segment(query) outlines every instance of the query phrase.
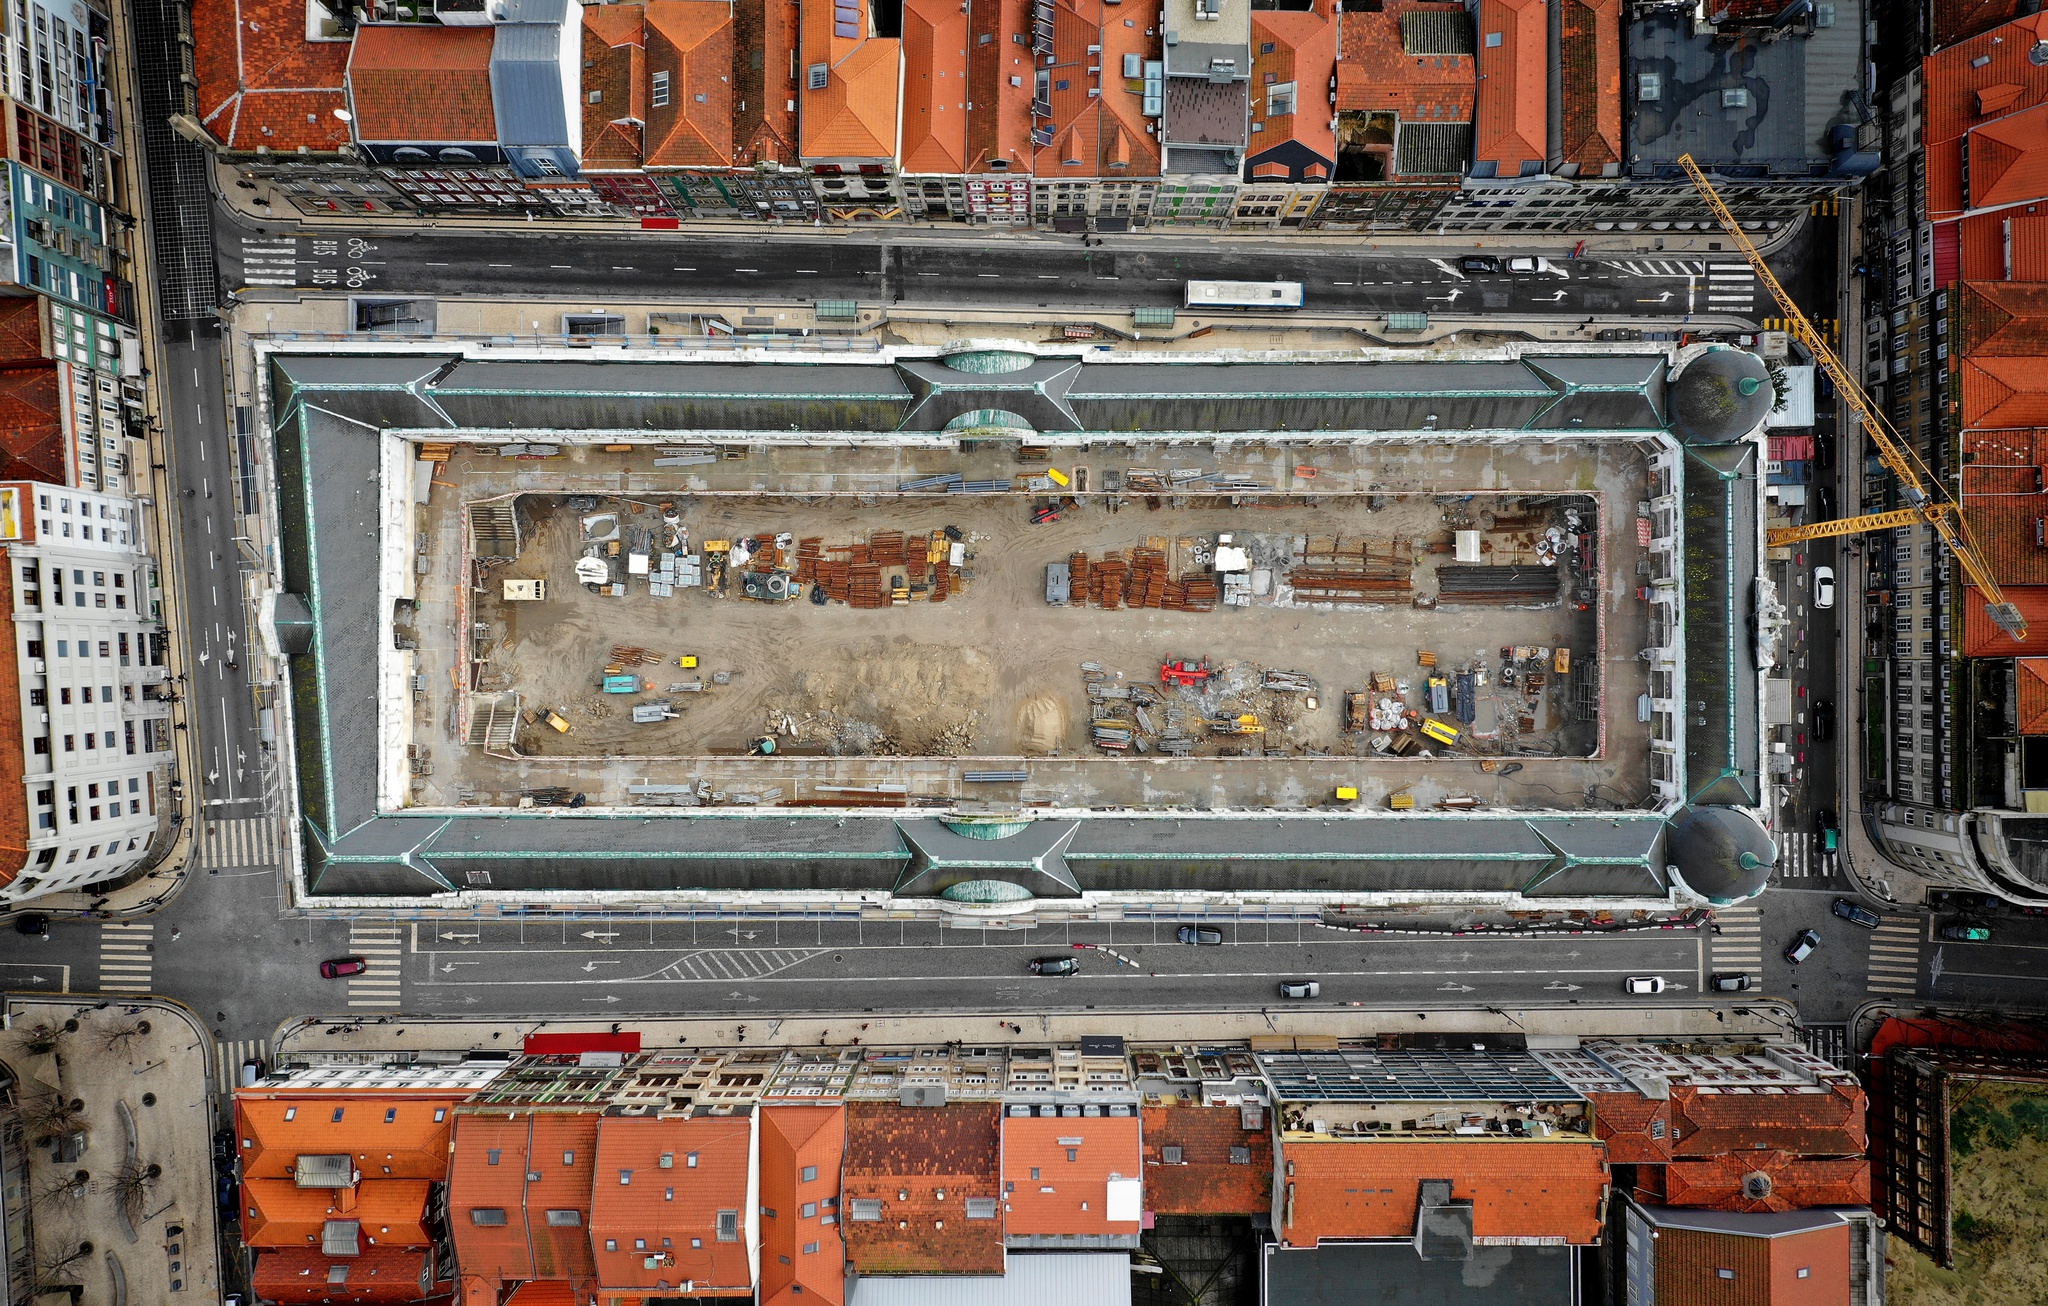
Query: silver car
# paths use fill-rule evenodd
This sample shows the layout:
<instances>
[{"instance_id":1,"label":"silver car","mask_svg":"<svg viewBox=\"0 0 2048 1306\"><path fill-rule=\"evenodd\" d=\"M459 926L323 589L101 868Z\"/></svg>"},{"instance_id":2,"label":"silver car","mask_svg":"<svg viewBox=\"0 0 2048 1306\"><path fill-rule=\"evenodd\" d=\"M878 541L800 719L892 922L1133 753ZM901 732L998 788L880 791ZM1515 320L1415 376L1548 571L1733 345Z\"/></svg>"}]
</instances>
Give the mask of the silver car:
<instances>
[{"instance_id":1,"label":"silver car","mask_svg":"<svg viewBox=\"0 0 2048 1306\"><path fill-rule=\"evenodd\" d=\"M1320 992L1319 982L1311 981L1284 981L1279 984L1280 994L1284 997L1294 999L1306 999L1318 997Z\"/></svg>"}]
</instances>

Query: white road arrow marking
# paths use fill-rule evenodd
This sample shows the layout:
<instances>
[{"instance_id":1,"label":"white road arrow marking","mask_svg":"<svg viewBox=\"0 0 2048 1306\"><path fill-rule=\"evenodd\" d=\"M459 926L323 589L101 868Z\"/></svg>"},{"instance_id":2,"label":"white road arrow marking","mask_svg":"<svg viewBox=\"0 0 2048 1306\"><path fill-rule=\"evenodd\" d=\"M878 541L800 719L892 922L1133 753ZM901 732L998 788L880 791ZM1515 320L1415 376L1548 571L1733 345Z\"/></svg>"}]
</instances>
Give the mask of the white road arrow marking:
<instances>
[{"instance_id":1,"label":"white road arrow marking","mask_svg":"<svg viewBox=\"0 0 2048 1306\"><path fill-rule=\"evenodd\" d=\"M1554 982L1545 986L1546 991L1578 991L1582 986L1574 984L1569 984L1561 982Z\"/></svg>"},{"instance_id":2,"label":"white road arrow marking","mask_svg":"<svg viewBox=\"0 0 2048 1306\"><path fill-rule=\"evenodd\" d=\"M606 964L623 964L617 960L602 960L594 959L585 963L581 969L586 973L593 972L598 966Z\"/></svg>"},{"instance_id":3,"label":"white road arrow marking","mask_svg":"<svg viewBox=\"0 0 2048 1306\"><path fill-rule=\"evenodd\" d=\"M438 937L443 940L472 942L479 941L480 933L470 933L466 934L449 931L441 933Z\"/></svg>"},{"instance_id":4,"label":"white road arrow marking","mask_svg":"<svg viewBox=\"0 0 2048 1306\"><path fill-rule=\"evenodd\" d=\"M1467 993L1475 991L1474 987L1451 982L1441 986L1438 991L1453 992L1463 992Z\"/></svg>"},{"instance_id":5,"label":"white road arrow marking","mask_svg":"<svg viewBox=\"0 0 2048 1306\"><path fill-rule=\"evenodd\" d=\"M586 998L582 1001L589 1002L600 1002L608 1004L615 1003L621 1000L616 995L606 995L605 997L599 998Z\"/></svg>"},{"instance_id":6,"label":"white road arrow marking","mask_svg":"<svg viewBox=\"0 0 2048 1306\"><path fill-rule=\"evenodd\" d=\"M615 931L608 931L586 930L579 936L586 939L597 940L609 943L616 939L619 934Z\"/></svg>"},{"instance_id":7,"label":"white road arrow marking","mask_svg":"<svg viewBox=\"0 0 2048 1306\"><path fill-rule=\"evenodd\" d=\"M479 961L465 961L455 962L451 961L439 967L442 973L452 973L457 966L462 965L476 965L483 964Z\"/></svg>"}]
</instances>

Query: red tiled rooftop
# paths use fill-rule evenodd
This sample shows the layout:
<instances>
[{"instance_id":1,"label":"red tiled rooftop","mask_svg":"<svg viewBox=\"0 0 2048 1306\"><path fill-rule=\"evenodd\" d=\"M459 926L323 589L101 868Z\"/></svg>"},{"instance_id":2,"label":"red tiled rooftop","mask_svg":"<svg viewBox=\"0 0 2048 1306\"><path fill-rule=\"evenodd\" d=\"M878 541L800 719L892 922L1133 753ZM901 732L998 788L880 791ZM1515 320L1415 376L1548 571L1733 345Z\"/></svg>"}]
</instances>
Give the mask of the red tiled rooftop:
<instances>
[{"instance_id":1,"label":"red tiled rooftop","mask_svg":"<svg viewBox=\"0 0 2048 1306\"><path fill-rule=\"evenodd\" d=\"M1162 1214L1253 1215L1270 1211L1273 1167L1271 1136L1268 1128L1244 1129L1242 1111L1237 1107L1171 1106L1142 1108L1145 1209ZM1164 1148L1178 1147L1180 1161L1167 1164ZM1234 1148L1243 1148L1250 1154L1244 1163L1230 1160Z\"/></svg>"},{"instance_id":2,"label":"red tiled rooftop","mask_svg":"<svg viewBox=\"0 0 2048 1306\"><path fill-rule=\"evenodd\" d=\"M1931 12L1930 48L1938 49L1987 31L2020 16L2024 8L2023 0L1933 0Z\"/></svg>"},{"instance_id":3,"label":"red tiled rooftop","mask_svg":"<svg viewBox=\"0 0 2048 1306\"><path fill-rule=\"evenodd\" d=\"M1963 175L1962 142L1971 129L2048 102L2048 65L2035 64L2027 55L2038 42L2048 38L2048 13L2026 16L1925 57L1922 64L1925 86L1923 139L1926 149L1928 216L1936 221L1959 214L1966 206Z\"/></svg>"},{"instance_id":4,"label":"red tiled rooftop","mask_svg":"<svg viewBox=\"0 0 2048 1306\"><path fill-rule=\"evenodd\" d=\"M802 156L807 159L893 160L897 152L901 41L872 35L867 0L802 0L801 112L799 118ZM828 69L824 88L812 90L808 69L821 63ZM836 14L843 8L858 15L846 28L856 34L844 36Z\"/></svg>"},{"instance_id":5,"label":"red tiled rooftop","mask_svg":"<svg viewBox=\"0 0 2048 1306\"><path fill-rule=\"evenodd\" d=\"M763 1108L759 1149L761 1225L761 1306L842 1306L845 1300L845 1250L841 1235L840 1180L845 1140L845 1108L837 1106L770 1106Z\"/></svg>"},{"instance_id":6,"label":"red tiled rooftop","mask_svg":"<svg viewBox=\"0 0 2048 1306\"><path fill-rule=\"evenodd\" d=\"M608 4L582 7L583 95L582 162L586 170L611 167L637 168L643 160L647 89L644 4Z\"/></svg>"},{"instance_id":7,"label":"red tiled rooftop","mask_svg":"<svg viewBox=\"0 0 2048 1306\"><path fill-rule=\"evenodd\" d=\"M966 1219L967 1199L999 1199L999 1107L993 1103L956 1103L941 1107L904 1107L891 1103L856 1102L847 1104L842 1226L850 1264L863 1274L1000 1275L1004 1267L1003 1220ZM879 1202L880 1219L871 1221L852 1219L853 1203L868 1200Z\"/></svg>"},{"instance_id":8,"label":"red tiled rooftop","mask_svg":"<svg viewBox=\"0 0 2048 1306\"><path fill-rule=\"evenodd\" d=\"M1990 283L1964 283L1956 289L1961 298L1958 310L1961 328L1960 351L1967 358L2033 358L2048 356L2048 284L1994 282ZM1966 420L1965 425L1982 425Z\"/></svg>"},{"instance_id":9,"label":"red tiled rooftop","mask_svg":"<svg viewBox=\"0 0 2048 1306\"><path fill-rule=\"evenodd\" d=\"M494 1285L528 1279L560 1279L586 1285L594 1271L588 1234L596 1161L597 1116L524 1110L459 1112L455 1120L446 1200L452 1237L463 1273ZM479 1208L503 1210L503 1224L477 1224L472 1212ZM576 1211L579 1221L573 1225L552 1223L549 1211Z\"/></svg>"},{"instance_id":10,"label":"red tiled rooftop","mask_svg":"<svg viewBox=\"0 0 2048 1306\"><path fill-rule=\"evenodd\" d=\"M363 1180L394 1179L445 1180L448 1169L449 1114L462 1095L411 1093L299 1093L257 1089L237 1091L235 1105L236 1129L243 1178L291 1178L299 1155L350 1155Z\"/></svg>"},{"instance_id":11,"label":"red tiled rooftop","mask_svg":"<svg viewBox=\"0 0 2048 1306\"><path fill-rule=\"evenodd\" d=\"M2028 627L2027 639L2018 642L1993 623L1986 612L1984 593L1973 585L1965 590L1963 602L1963 652L1966 657L2048 656L2048 586L2000 586L2006 601L2018 607Z\"/></svg>"},{"instance_id":12,"label":"red tiled rooftop","mask_svg":"<svg viewBox=\"0 0 2048 1306\"><path fill-rule=\"evenodd\" d=\"M1670 1160L1668 1103L1646 1098L1637 1092L1590 1092L1586 1095L1593 1105L1595 1135L1607 1142L1609 1164L1656 1164Z\"/></svg>"},{"instance_id":13,"label":"red tiled rooftop","mask_svg":"<svg viewBox=\"0 0 2048 1306\"><path fill-rule=\"evenodd\" d=\"M300 1188L290 1179L255 1179L243 1184L243 1241L248 1247L265 1249L320 1245L324 1226L328 1220L357 1220L366 1244L393 1247L425 1247L433 1243L424 1226L430 1183L426 1180L382 1180L366 1182L353 1189Z\"/></svg>"},{"instance_id":14,"label":"red tiled rooftop","mask_svg":"<svg viewBox=\"0 0 2048 1306\"><path fill-rule=\"evenodd\" d=\"M1465 5L1431 0L1393 0L1378 11L1344 11L1339 15L1338 109L1360 113L1395 112L1403 121L1472 122L1476 89L1476 64L1470 54L1410 53L1404 47L1401 19L1404 14L1446 14L1464 21Z\"/></svg>"},{"instance_id":15,"label":"red tiled rooftop","mask_svg":"<svg viewBox=\"0 0 2048 1306\"><path fill-rule=\"evenodd\" d=\"M792 55L799 41L800 13L795 0L736 0L734 11L735 49L747 56L734 61L734 163L744 167L760 162L796 163L797 156L797 125L795 107L800 93L798 76L792 74ZM753 55L761 55L758 67Z\"/></svg>"},{"instance_id":16,"label":"red tiled rooftop","mask_svg":"<svg viewBox=\"0 0 2048 1306\"><path fill-rule=\"evenodd\" d=\"M1013 35L1031 33L1031 0L984 0L971 6L966 149L969 172L1005 171L1029 174L1033 160L1031 103L1035 68L1030 47L1013 41ZM990 160L1002 161L1006 167L990 169Z\"/></svg>"},{"instance_id":17,"label":"red tiled rooftop","mask_svg":"<svg viewBox=\"0 0 2048 1306\"><path fill-rule=\"evenodd\" d=\"M1476 1240L1540 1239L1588 1246L1600 1236L1600 1212L1608 1178L1600 1143L1561 1140L1396 1142L1284 1141L1283 1162L1293 1165L1293 1177L1283 1180L1280 1237L1288 1246L1309 1247L1323 1239L1406 1238L1413 1236L1421 1178L1443 1178L1453 1182L1453 1200L1471 1200Z\"/></svg>"},{"instance_id":18,"label":"red tiled rooftop","mask_svg":"<svg viewBox=\"0 0 2048 1306\"><path fill-rule=\"evenodd\" d=\"M1560 33L1562 159L1580 166L1584 175L1600 175L1605 166L1621 163L1621 0L1561 0Z\"/></svg>"},{"instance_id":19,"label":"red tiled rooftop","mask_svg":"<svg viewBox=\"0 0 2048 1306\"><path fill-rule=\"evenodd\" d=\"M56 364L43 356L40 299L33 296L0 299L0 481L30 480L59 485L71 483L71 450L64 434L61 394Z\"/></svg>"},{"instance_id":20,"label":"red tiled rooftop","mask_svg":"<svg viewBox=\"0 0 2048 1306\"><path fill-rule=\"evenodd\" d=\"M1966 141L1971 207L1980 208L2048 198L2048 102L1973 128Z\"/></svg>"},{"instance_id":21,"label":"red tiled rooftop","mask_svg":"<svg viewBox=\"0 0 2048 1306\"><path fill-rule=\"evenodd\" d=\"M1494 163L1501 178L1521 176L1523 163L1545 163L1548 102L1547 79L1548 12L1545 0L1481 0L1478 27L1478 81L1474 150L1474 164Z\"/></svg>"},{"instance_id":22,"label":"red tiled rooftop","mask_svg":"<svg viewBox=\"0 0 2048 1306\"><path fill-rule=\"evenodd\" d=\"M1696 1158L1763 1149L1810 1157L1863 1155L1868 1145L1865 1124L1867 1099L1861 1087L1840 1085L1825 1093L1712 1091L1693 1086L1673 1086L1669 1104L1673 1159Z\"/></svg>"},{"instance_id":23,"label":"red tiled rooftop","mask_svg":"<svg viewBox=\"0 0 2048 1306\"><path fill-rule=\"evenodd\" d=\"M1727 1154L1709 1160L1676 1162L1665 1168L1667 1205L1739 1212L1779 1212L1829 1206L1868 1206L1871 1199L1871 1172L1868 1157L1821 1160L1803 1159L1780 1150Z\"/></svg>"},{"instance_id":24,"label":"red tiled rooftop","mask_svg":"<svg viewBox=\"0 0 2048 1306\"><path fill-rule=\"evenodd\" d=\"M733 102L731 76L734 62L733 11L729 0L649 0L646 10L647 69L650 79L665 74L668 85L667 104L654 102L662 97L650 93L647 100L646 161L652 167L729 167L733 157Z\"/></svg>"},{"instance_id":25,"label":"red tiled rooftop","mask_svg":"<svg viewBox=\"0 0 2048 1306\"><path fill-rule=\"evenodd\" d=\"M2048 658L2022 658L2017 660L2018 698L2018 731L2022 736L2048 735Z\"/></svg>"},{"instance_id":26,"label":"red tiled rooftop","mask_svg":"<svg viewBox=\"0 0 2048 1306\"><path fill-rule=\"evenodd\" d=\"M428 27L371 25L358 28L346 72L357 139L374 142L497 142L497 133L489 67L495 32L491 26Z\"/></svg>"},{"instance_id":27,"label":"red tiled rooftop","mask_svg":"<svg viewBox=\"0 0 2048 1306\"><path fill-rule=\"evenodd\" d=\"M1851 1300L1849 1274L1851 1229L1845 1222L1830 1227L1767 1238L1671 1227L1661 1228L1655 1241L1654 1300L1662 1306L1839 1306Z\"/></svg>"},{"instance_id":28,"label":"red tiled rooftop","mask_svg":"<svg viewBox=\"0 0 2048 1306\"><path fill-rule=\"evenodd\" d=\"M904 85L903 89L901 167L905 173L959 173L965 169L968 116L968 17L957 0L904 0L903 11Z\"/></svg>"},{"instance_id":29,"label":"red tiled rooftop","mask_svg":"<svg viewBox=\"0 0 2048 1306\"><path fill-rule=\"evenodd\" d=\"M1288 142L1312 153L1318 162L1307 165L1306 177L1328 181L1334 169L1336 149L1330 86L1336 68L1337 24L1328 13L1313 7L1306 11L1257 10L1252 13L1252 121L1264 128L1251 136L1246 160L1257 177L1262 157ZM1293 84L1295 113L1271 114L1267 88L1276 84Z\"/></svg>"},{"instance_id":30,"label":"red tiled rooftop","mask_svg":"<svg viewBox=\"0 0 2048 1306\"><path fill-rule=\"evenodd\" d=\"M693 1281L697 1294L745 1292L753 1287L746 1244L752 1123L746 1116L604 1117L599 1124L589 1232L600 1291L674 1288L684 1281ZM722 1210L736 1213L738 1236L733 1241L718 1240L718 1215Z\"/></svg>"},{"instance_id":31,"label":"red tiled rooftop","mask_svg":"<svg viewBox=\"0 0 2048 1306\"><path fill-rule=\"evenodd\" d=\"M2048 282L2048 202L1966 216L1957 224L1959 236L1959 276L1968 281L2005 280L2024 282Z\"/></svg>"},{"instance_id":32,"label":"red tiled rooftop","mask_svg":"<svg viewBox=\"0 0 2048 1306\"><path fill-rule=\"evenodd\" d=\"M1145 1169L1140 1145L1141 1123L1137 1116L1059 1117L1005 1116L1002 1121L1003 1202L1008 1233L1014 1236L1136 1234L1141 1224L1142 1201L1133 1202L1127 1219L1112 1219L1112 1194L1130 1191L1121 1185L1141 1185Z\"/></svg>"},{"instance_id":33,"label":"red tiled rooftop","mask_svg":"<svg viewBox=\"0 0 2048 1306\"><path fill-rule=\"evenodd\" d=\"M304 0L194 0L192 14L198 116L211 134L229 149L252 153L262 146L281 153L294 153L303 145L316 152L331 153L349 142L348 126L332 112L347 105L343 77L350 50L350 41L307 41L307 8Z\"/></svg>"},{"instance_id":34,"label":"red tiled rooftop","mask_svg":"<svg viewBox=\"0 0 2048 1306\"><path fill-rule=\"evenodd\" d=\"M1964 461L1961 486L1964 517L1992 578L2000 585L2048 585L2048 553L2035 543L2035 523L2048 514L2048 496L2043 493L2044 467L2048 467L2048 431L2029 429L1976 429L1963 432Z\"/></svg>"},{"instance_id":35,"label":"red tiled rooftop","mask_svg":"<svg viewBox=\"0 0 2048 1306\"><path fill-rule=\"evenodd\" d=\"M1159 59L1161 48L1137 18L1127 20L1121 9L1095 0L1056 0L1053 13L1054 61L1049 67L1052 142L1038 149L1031 170L1038 176L1125 178L1158 176L1159 150L1143 116L1142 86L1135 93L1120 75L1124 53L1137 53L1141 59ZM1100 79L1086 70L1097 65L1104 71ZM1090 97L1089 88L1099 83L1102 94Z\"/></svg>"},{"instance_id":36,"label":"red tiled rooftop","mask_svg":"<svg viewBox=\"0 0 2048 1306\"><path fill-rule=\"evenodd\" d=\"M320 1306L330 1303L366 1303L372 1306L414 1302L426 1297L432 1282L433 1253L430 1249L416 1250L377 1247L356 1256L329 1256L314 1247L264 1252L257 1257L251 1286L257 1297L266 1302Z\"/></svg>"}]
</instances>

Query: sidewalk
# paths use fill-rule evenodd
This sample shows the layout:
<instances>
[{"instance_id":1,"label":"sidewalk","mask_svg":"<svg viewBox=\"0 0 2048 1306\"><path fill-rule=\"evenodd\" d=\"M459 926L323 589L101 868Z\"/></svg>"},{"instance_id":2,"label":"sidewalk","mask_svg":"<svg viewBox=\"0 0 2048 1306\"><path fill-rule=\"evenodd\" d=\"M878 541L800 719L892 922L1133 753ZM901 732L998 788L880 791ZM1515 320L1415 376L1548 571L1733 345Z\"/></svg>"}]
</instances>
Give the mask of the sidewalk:
<instances>
[{"instance_id":1,"label":"sidewalk","mask_svg":"<svg viewBox=\"0 0 2048 1306\"><path fill-rule=\"evenodd\" d=\"M678 229L642 229L638 219L540 219L512 222L492 216L455 217L304 215L283 192L263 180L244 190L233 165L214 159L215 190L222 206L245 220L282 226L405 234L421 232L502 232L507 228L536 233L609 235L642 234L655 239L685 239L713 235L779 240L810 239L872 243L914 241L1101 246L1136 250L1177 241L1191 244L1270 245L1280 249L1337 244L1408 255L1455 254L1487 249L1568 259L1583 242L1581 257L1719 254L1738 262L1741 257L1720 230L1544 233L1370 233L1335 231L1164 227L1124 233L1054 233L1031 227L972 226L955 221L908 220L890 223L823 225L683 219ZM1766 257L1803 230L1804 217L1757 244Z\"/></svg>"},{"instance_id":2,"label":"sidewalk","mask_svg":"<svg viewBox=\"0 0 2048 1306\"><path fill-rule=\"evenodd\" d=\"M36 1288L59 1293L74 1287L82 1306L124 1306L128 1303L219 1302L222 1289L211 1142L215 1128L214 1041L196 1016L177 1003L155 998L87 1003L74 996L61 1001L11 996L5 1007L7 1032L0 1036L0 1056L20 1077L18 1096L28 1147L27 1222L33 1226ZM76 1151L37 1145L49 1138L85 1140Z\"/></svg>"},{"instance_id":3,"label":"sidewalk","mask_svg":"<svg viewBox=\"0 0 2048 1306\"><path fill-rule=\"evenodd\" d=\"M1084 1035L1113 1034L1141 1043L1207 1043L1241 1041L1274 1034L1369 1039L1381 1034L1523 1034L1533 1039L1789 1037L1798 1024L1794 1006L1774 998L1735 1008L1706 1003L1646 1006L1605 999L1541 1006L1494 1008L1428 1004L1417 1007L1378 1008L1307 1001L1287 1004L1276 997L1271 1008L1163 1011L1059 1011L1029 1014L1007 1011L920 1015L849 1014L736 1021L729 1017L626 1018L617 1022L568 1018L492 1020L451 1017L385 1016L370 1022L303 1017L281 1025L273 1036L274 1059L305 1052L369 1053L478 1051L517 1052L525 1036L535 1033L637 1033L646 1047L807 1047L857 1044L890 1047L970 1042L981 1046L1076 1041Z\"/></svg>"}]
</instances>

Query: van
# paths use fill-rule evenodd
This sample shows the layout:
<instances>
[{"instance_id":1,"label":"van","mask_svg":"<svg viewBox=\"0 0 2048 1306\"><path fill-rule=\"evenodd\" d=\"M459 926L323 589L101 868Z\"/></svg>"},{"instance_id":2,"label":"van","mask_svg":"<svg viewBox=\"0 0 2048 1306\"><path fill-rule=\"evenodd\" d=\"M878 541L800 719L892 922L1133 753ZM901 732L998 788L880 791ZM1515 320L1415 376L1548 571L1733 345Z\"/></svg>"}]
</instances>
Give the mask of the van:
<instances>
[{"instance_id":1,"label":"van","mask_svg":"<svg viewBox=\"0 0 2048 1306\"><path fill-rule=\"evenodd\" d=\"M240 1087L254 1087L263 1076L265 1068L264 1063L260 1058L249 1058L242 1063L240 1070Z\"/></svg>"}]
</instances>

